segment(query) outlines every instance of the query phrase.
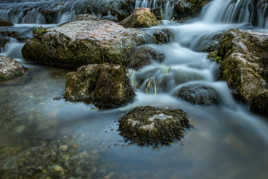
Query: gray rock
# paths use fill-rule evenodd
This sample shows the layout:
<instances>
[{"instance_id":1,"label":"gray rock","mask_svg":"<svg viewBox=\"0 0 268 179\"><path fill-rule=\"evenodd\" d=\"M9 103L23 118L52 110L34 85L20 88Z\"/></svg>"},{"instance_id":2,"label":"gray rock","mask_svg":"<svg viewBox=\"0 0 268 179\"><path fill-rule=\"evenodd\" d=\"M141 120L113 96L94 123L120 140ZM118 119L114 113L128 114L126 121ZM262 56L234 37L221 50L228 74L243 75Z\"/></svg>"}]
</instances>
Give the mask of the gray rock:
<instances>
[{"instance_id":1,"label":"gray rock","mask_svg":"<svg viewBox=\"0 0 268 179\"><path fill-rule=\"evenodd\" d=\"M17 77L21 76L25 73L26 69L18 62L14 59L8 57L2 56L0 56L0 81L9 80L13 79Z\"/></svg>"}]
</instances>

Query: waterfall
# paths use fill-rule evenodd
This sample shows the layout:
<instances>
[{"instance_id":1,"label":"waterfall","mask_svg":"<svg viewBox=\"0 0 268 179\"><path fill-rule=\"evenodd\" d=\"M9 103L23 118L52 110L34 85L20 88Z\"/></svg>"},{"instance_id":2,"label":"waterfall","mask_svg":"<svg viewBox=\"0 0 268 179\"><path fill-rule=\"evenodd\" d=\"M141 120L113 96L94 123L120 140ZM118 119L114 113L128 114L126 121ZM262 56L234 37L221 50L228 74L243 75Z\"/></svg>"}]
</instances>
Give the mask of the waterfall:
<instances>
[{"instance_id":1,"label":"waterfall","mask_svg":"<svg viewBox=\"0 0 268 179\"><path fill-rule=\"evenodd\" d=\"M207 22L213 22L234 23L243 23L255 26L267 28L268 26L268 2L264 0L214 0L209 6L207 10L203 16L203 20Z\"/></svg>"},{"instance_id":2,"label":"waterfall","mask_svg":"<svg viewBox=\"0 0 268 179\"><path fill-rule=\"evenodd\" d=\"M172 0L136 0L135 3L135 8L149 8L153 9L160 8L163 10L163 17L166 21L167 20L172 18L175 4L176 3Z\"/></svg>"}]
</instances>

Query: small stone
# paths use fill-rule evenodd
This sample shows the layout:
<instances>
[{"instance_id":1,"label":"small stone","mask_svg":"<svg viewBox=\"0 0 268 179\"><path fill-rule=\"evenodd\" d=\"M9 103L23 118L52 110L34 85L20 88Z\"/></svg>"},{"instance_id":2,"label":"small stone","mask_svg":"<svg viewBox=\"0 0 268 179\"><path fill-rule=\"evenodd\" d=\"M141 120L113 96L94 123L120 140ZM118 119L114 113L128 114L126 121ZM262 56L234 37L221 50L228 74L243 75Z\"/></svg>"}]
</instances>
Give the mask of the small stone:
<instances>
[{"instance_id":1,"label":"small stone","mask_svg":"<svg viewBox=\"0 0 268 179\"><path fill-rule=\"evenodd\" d=\"M157 19L154 13L148 8L138 8L140 9L135 9L133 13L128 17L121 21L120 24L124 26L125 27L131 27L135 28L140 27L149 27L157 25L161 24L160 23Z\"/></svg>"},{"instance_id":2,"label":"small stone","mask_svg":"<svg viewBox=\"0 0 268 179\"><path fill-rule=\"evenodd\" d=\"M66 152L68 149L68 145L61 145L60 148L61 151Z\"/></svg>"},{"instance_id":3,"label":"small stone","mask_svg":"<svg viewBox=\"0 0 268 179\"><path fill-rule=\"evenodd\" d=\"M64 174L64 169L59 165L54 165L53 168L54 171L61 174Z\"/></svg>"}]
</instances>

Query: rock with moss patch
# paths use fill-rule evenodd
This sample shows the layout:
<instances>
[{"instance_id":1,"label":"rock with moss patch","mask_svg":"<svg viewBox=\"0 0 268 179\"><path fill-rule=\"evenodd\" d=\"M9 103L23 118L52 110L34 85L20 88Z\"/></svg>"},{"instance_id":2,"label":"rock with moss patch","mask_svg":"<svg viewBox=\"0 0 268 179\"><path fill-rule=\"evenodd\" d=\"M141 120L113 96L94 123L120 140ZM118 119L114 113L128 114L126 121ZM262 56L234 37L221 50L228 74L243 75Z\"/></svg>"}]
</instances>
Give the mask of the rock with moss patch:
<instances>
[{"instance_id":1,"label":"rock with moss patch","mask_svg":"<svg viewBox=\"0 0 268 179\"><path fill-rule=\"evenodd\" d=\"M219 104L221 100L220 101L220 96L217 91L213 88L209 86L202 84L192 84L184 86L177 91L176 91L175 95L180 98L184 100L193 104L204 105L212 105Z\"/></svg>"},{"instance_id":2,"label":"rock with moss patch","mask_svg":"<svg viewBox=\"0 0 268 179\"><path fill-rule=\"evenodd\" d=\"M227 81L229 87L234 89L234 94L246 103L251 104L253 99L255 99L258 94L267 89L267 81L268 79L266 71L267 71L268 54L267 50L268 46L268 35L263 33L256 32L243 30L237 30L233 29L226 32L223 37L220 43L220 46L217 51L212 54L217 61L221 66L222 78ZM254 104L255 103L260 100L255 100Z\"/></svg>"},{"instance_id":3,"label":"rock with moss patch","mask_svg":"<svg viewBox=\"0 0 268 179\"><path fill-rule=\"evenodd\" d=\"M137 107L129 112L125 115L119 120L119 128L120 134L130 141L138 144L139 145L151 145L155 146L160 145L167 145L177 139L178 140L182 138L184 130L190 127L190 125L185 112L179 109L165 109L148 106L143 107Z\"/></svg>"},{"instance_id":4,"label":"rock with moss patch","mask_svg":"<svg viewBox=\"0 0 268 179\"><path fill-rule=\"evenodd\" d=\"M130 102L134 99L135 94L129 82L129 80L126 74L126 69L122 66L118 65L106 64L95 64L93 65L83 66L78 69L77 72L71 72L66 75L66 80L65 98L70 101L82 101L89 104L93 104L101 109L106 109L119 107L126 104Z\"/></svg>"},{"instance_id":5,"label":"rock with moss patch","mask_svg":"<svg viewBox=\"0 0 268 179\"><path fill-rule=\"evenodd\" d=\"M110 63L126 65L126 62L132 50L137 46L143 44L147 41L154 40L149 35L142 31L134 29L127 29L111 21L103 20L83 20L79 21L76 21L64 24L58 27L42 30L40 34L39 30L36 37L28 40L22 49L22 53L25 59L34 61L38 63L69 68L76 68L83 65L92 64Z\"/></svg>"},{"instance_id":6,"label":"rock with moss patch","mask_svg":"<svg viewBox=\"0 0 268 179\"><path fill-rule=\"evenodd\" d=\"M22 65L14 59L8 57L2 56L0 56L0 81L9 80L22 76L25 72L26 70L27 69L22 66L24 65Z\"/></svg>"},{"instance_id":7,"label":"rock with moss patch","mask_svg":"<svg viewBox=\"0 0 268 179\"><path fill-rule=\"evenodd\" d=\"M157 19L155 15L153 14L149 8L138 8L140 9L135 9L133 13L128 17L120 22L120 24L124 26L129 28L130 27L137 28L141 27L144 28L159 25L160 23Z\"/></svg>"}]
</instances>

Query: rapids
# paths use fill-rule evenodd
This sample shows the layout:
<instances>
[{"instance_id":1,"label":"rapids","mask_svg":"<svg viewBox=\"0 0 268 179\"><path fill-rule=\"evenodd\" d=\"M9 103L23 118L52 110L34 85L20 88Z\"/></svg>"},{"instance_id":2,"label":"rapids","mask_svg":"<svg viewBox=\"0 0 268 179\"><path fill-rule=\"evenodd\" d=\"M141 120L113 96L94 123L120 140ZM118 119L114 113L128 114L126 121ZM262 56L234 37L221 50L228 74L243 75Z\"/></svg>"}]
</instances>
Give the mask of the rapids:
<instances>
[{"instance_id":1,"label":"rapids","mask_svg":"<svg viewBox=\"0 0 268 179\"><path fill-rule=\"evenodd\" d=\"M168 1L162 4L155 0L136 0L134 6L155 8L160 7L164 9L166 21L162 25L144 30L151 31L162 29L168 29L173 33L174 37L170 43L161 45L149 44L149 46L166 55L165 61L147 66L138 71L130 71L131 82L137 87L136 91L137 95L133 103L121 108L107 111L98 111L94 107L79 103L70 103L61 98L54 101L55 97L62 96L64 91L64 75L69 71L60 69L36 65L24 60L20 52L24 42L15 38L9 37L9 41L0 52L1 54L16 58L28 68L28 74L22 78L14 81L0 83L0 125L1 140L0 149L6 146L29 148L36 145L35 141L44 140L53 140L68 135L74 136L83 149L95 151L101 156L96 167L96 173L95 178L103 178L110 175L115 178L154 178L158 179L167 178L235 179L239 178L250 179L266 179L268 175L267 167L268 127L267 120L250 112L247 105L243 105L233 98L226 82L217 80L218 65L207 58L208 54L201 50L212 42L213 36L231 28L248 28L265 31L268 25L267 16L267 2L263 0L214 0L204 8L199 17L183 23L175 23L168 20L174 7L173 1ZM150 105L162 107L177 107L186 111L194 128L188 131L183 141L156 149L127 144L119 134L117 121L128 110L141 105ZM110 0L102 1L88 1L84 0L70 1L59 0L55 1L47 0L36 1L32 0L5 0L0 2L0 18L11 21L17 25L10 28L0 27L0 33L4 31L15 31L25 38L30 38L33 27L40 25L50 27L71 20L76 14L89 11L84 6L93 4L97 7ZM175 97L175 92L183 87L194 84L203 85L213 88L217 93L220 99L220 104L207 106L194 105Z\"/></svg>"}]
</instances>

